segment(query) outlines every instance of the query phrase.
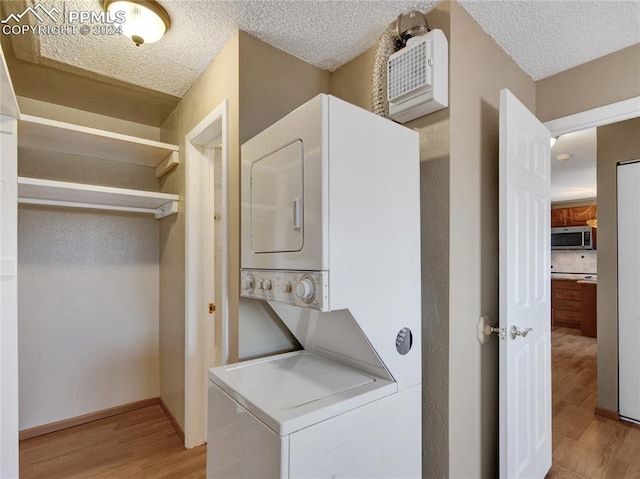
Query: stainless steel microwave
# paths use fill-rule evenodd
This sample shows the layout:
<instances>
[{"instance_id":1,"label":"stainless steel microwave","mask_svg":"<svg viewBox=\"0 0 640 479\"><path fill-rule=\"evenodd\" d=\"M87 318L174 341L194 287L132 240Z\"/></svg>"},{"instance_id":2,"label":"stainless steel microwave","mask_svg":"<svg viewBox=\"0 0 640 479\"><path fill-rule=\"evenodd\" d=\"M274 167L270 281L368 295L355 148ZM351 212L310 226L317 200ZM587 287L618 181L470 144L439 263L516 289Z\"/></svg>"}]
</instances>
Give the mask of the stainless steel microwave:
<instances>
[{"instance_id":1,"label":"stainless steel microwave","mask_svg":"<svg viewBox=\"0 0 640 479\"><path fill-rule=\"evenodd\" d=\"M577 226L573 227L561 227L551 228L551 250L586 250L595 249L595 239L593 229L588 226Z\"/></svg>"}]
</instances>

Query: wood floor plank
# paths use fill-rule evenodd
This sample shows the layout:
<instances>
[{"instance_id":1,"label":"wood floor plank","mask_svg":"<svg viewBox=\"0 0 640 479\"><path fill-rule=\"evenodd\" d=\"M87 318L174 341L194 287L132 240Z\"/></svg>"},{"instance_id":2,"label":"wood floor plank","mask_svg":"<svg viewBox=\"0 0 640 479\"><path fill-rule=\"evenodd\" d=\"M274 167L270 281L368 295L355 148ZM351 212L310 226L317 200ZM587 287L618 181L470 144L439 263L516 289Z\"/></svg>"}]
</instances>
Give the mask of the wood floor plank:
<instances>
[{"instance_id":1,"label":"wood floor plank","mask_svg":"<svg viewBox=\"0 0 640 479\"><path fill-rule=\"evenodd\" d=\"M567 328L553 328L552 335L553 410L553 466L546 479L598 479L629 478L640 479L640 430L621 422L595 415L597 396L597 343L595 338L581 337L579 331Z\"/></svg>"},{"instance_id":2,"label":"wood floor plank","mask_svg":"<svg viewBox=\"0 0 640 479\"><path fill-rule=\"evenodd\" d=\"M27 440L20 442L20 479L206 479L206 445L187 451L159 405L149 407ZM553 397L552 402L553 424L553 466L546 479L640 479L640 429L621 422L595 415L596 399L596 363L597 345L595 339L580 336L579 330L564 328L554 328L552 334Z\"/></svg>"},{"instance_id":3,"label":"wood floor plank","mask_svg":"<svg viewBox=\"0 0 640 479\"><path fill-rule=\"evenodd\" d=\"M28 479L201 479L205 478L206 445L186 451L160 406L157 405L30 439L20 441L20 479Z\"/></svg>"}]
</instances>

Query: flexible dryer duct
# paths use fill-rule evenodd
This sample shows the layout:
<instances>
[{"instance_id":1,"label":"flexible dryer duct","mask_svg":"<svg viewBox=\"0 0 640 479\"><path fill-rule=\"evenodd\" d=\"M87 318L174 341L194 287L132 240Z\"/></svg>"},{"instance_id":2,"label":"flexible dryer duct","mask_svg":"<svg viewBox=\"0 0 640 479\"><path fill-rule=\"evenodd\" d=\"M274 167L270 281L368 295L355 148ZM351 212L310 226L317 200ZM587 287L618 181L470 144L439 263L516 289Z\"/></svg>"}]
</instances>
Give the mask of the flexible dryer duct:
<instances>
[{"instance_id":1,"label":"flexible dryer duct","mask_svg":"<svg viewBox=\"0 0 640 479\"><path fill-rule=\"evenodd\" d=\"M371 107L373 113L384 117L388 117L387 87L387 62L390 56L397 50L396 41L398 37L394 28L389 27L381 36L378 42L374 58L371 95Z\"/></svg>"},{"instance_id":2,"label":"flexible dryer duct","mask_svg":"<svg viewBox=\"0 0 640 479\"><path fill-rule=\"evenodd\" d=\"M371 104L372 112L383 117L388 117L387 84L387 63L390 55L405 46L407 40L414 36L421 35L428 32L429 30L426 18L421 12L413 11L409 13L400 15L383 33L378 42L374 58L372 78L371 97Z\"/></svg>"}]
</instances>

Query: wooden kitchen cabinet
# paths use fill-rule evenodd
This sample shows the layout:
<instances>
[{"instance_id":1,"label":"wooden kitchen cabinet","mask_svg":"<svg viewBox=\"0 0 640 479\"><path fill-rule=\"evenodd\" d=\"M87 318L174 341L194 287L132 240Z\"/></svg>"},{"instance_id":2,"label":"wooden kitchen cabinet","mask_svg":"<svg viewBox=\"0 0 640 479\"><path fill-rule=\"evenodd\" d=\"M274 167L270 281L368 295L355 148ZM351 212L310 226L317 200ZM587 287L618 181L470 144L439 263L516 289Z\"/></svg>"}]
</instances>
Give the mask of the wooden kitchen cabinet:
<instances>
[{"instance_id":1,"label":"wooden kitchen cabinet","mask_svg":"<svg viewBox=\"0 0 640 479\"><path fill-rule=\"evenodd\" d=\"M582 336L597 337L597 287L596 283L586 283L563 279L551 279L551 320L553 326L574 328L580 330Z\"/></svg>"},{"instance_id":2,"label":"wooden kitchen cabinet","mask_svg":"<svg viewBox=\"0 0 640 479\"><path fill-rule=\"evenodd\" d=\"M596 219L597 215L597 205L593 205L562 208L555 208L551 209L551 227L582 226L586 225L587 220Z\"/></svg>"},{"instance_id":3,"label":"wooden kitchen cabinet","mask_svg":"<svg viewBox=\"0 0 640 479\"><path fill-rule=\"evenodd\" d=\"M597 336L597 283L581 283L582 312L581 335L596 338Z\"/></svg>"},{"instance_id":4,"label":"wooden kitchen cabinet","mask_svg":"<svg viewBox=\"0 0 640 479\"><path fill-rule=\"evenodd\" d=\"M551 210L551 227L560 227L567 226L567 212L568 208L555 208Z\"/></svg>"},{"instance_id":5,"label":"wooden kitchen cabinet","mask_svg":"<svg viewBox=\"0 0 640 479\"><path fill-rule=\"evenodd\" d=\"M585 226L587 221L592 219L596 219L597 215L597 205L591 205L589 206L582 206L570 208L570 217L568 226Z\"/></svg>"},{"instance_id":6,"label":"wooden kitchen cabinet","mask_svg":"<svg viewBox=\"0 0 640 479\"><path fill-rule=\"evenodd\" d=\"M551 297L552 319L552 325L562 327L567 327L577 329L581 329L582 306L582 292L581 285L573 280L567 280L555 279L551 281Z\"/></svg>"}]
</instances>

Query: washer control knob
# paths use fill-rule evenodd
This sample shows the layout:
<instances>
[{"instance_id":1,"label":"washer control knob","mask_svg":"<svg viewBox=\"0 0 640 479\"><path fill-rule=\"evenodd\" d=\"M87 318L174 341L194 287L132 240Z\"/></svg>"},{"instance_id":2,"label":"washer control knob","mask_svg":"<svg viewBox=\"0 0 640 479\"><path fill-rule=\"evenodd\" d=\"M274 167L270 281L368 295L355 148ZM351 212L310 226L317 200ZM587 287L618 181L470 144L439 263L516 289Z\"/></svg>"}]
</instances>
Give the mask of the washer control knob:
<instances>
[{"instance_id":1,"label":"washer control knob","mask_svg":"<svg viewBox=\"0 0 640 479\"><path fill-rule=\"evenodd\" d=\"M241 281L241 286L242 290L247 291L253 290L254 288L254 280L253 276L249 275L244 277L243 277Z\"/></svg>"},{"instance_id":2,"label":"washer control knob","mask_svg":"<svg viewBox=\"0 0 640 479\"><path fill-rule=\"evenodd\" d=\"M267 291L271 290L272 285L270 280L267 279L262 282L262 288Z\"/></svg>"},{"instance_id":3,"label":"washer control knob","mask_svg":"<svg viewBox=\"0 0 640 479\"><path fill-rule=\"evenodd\" d=\"M284 282L283 282L281 286L281 291L284 293L289 293L292 291L292 287L290 282L288 281Z\"/></svg>"},{"instance_id":4,"label":"washer control knob","mask_svg":"<svg viewBox=\"0 0 640 479\"><path fill-rule=\"evenodd\" d=\"M308 301L312 299L314 295L314 285L311 279L305 278L297 283L296 288L296 294L301 300Z\"/></svg>"},{"instance_id":5,"label":"washer control knob","mask_svg":"<svg viewBox=\"0 0 640 479\"><path fill-rule=\"evenodd\" d=\"M263 282L262 280L258 280L256 283L256 289L263 289Z\"/></svg>"}]
</instances>

